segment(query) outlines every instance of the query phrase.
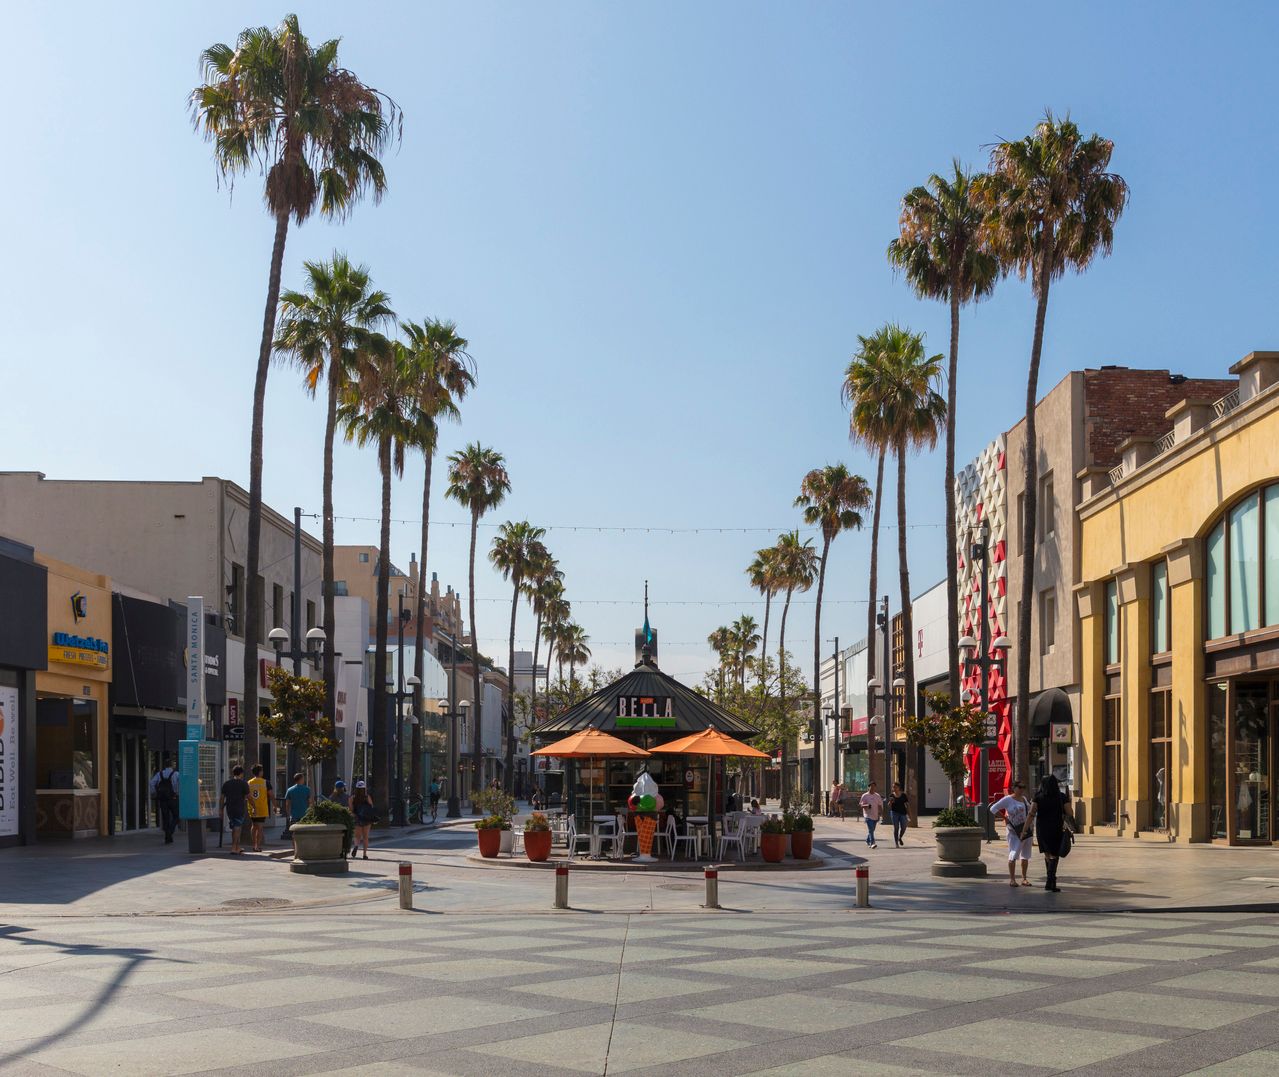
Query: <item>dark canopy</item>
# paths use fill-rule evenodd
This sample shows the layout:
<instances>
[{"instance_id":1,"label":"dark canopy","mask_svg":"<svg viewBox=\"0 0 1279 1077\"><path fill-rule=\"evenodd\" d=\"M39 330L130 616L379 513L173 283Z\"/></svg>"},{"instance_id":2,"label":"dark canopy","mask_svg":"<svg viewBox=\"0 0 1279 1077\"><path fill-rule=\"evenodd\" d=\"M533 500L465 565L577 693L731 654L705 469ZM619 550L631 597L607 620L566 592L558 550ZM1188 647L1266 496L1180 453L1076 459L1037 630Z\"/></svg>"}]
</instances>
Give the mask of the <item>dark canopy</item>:
<instances>
[{"instance_id":1,"label":"dark canopy","mask_svg":"<svg viewBox=\"0 0 1279 1077\"><path fill-rule=\"evenodd\" d=\"M561 714L536 727L532 734L544 740L592 727L610 733L658 732L675 736L712 728L729 735L750 737L758 734L758 729L658 669L649 658L644 658L632 671ZM622 717L621 711L633 711L634 717ZM628 701L619 708L619 699Z\"/></svg>"},{"instance_id":2,"label":"dark canopy","mask_svg":"<svg viewBox=\"0 0 1279 1077\"><path fill-rule=\"evenodd\" d=\"M1051 688L1040 693L1032 702L1030 708L1030 729L1047 729L1052 723L1068 724L1072 722L1073 717L1068 696L1059 688Z\"/></svg>"}]
</instances>

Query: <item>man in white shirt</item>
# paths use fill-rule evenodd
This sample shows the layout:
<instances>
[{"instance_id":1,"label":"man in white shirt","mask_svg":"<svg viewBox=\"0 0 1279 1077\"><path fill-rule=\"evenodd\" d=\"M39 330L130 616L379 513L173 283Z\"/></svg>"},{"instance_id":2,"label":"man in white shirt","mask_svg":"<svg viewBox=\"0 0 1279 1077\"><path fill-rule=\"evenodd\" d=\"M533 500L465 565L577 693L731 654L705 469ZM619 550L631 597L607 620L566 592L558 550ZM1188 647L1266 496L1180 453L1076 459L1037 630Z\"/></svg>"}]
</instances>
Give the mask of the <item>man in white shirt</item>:
<instances>
[{"instance_id":1,"label":"man in white shirt","mask_svg":"<svg viewBox=\"0 0 1279 1077\"><path fill-rule=\"evenodd\" d=\"M877 790L876 782L871 781L867 791L859 798L867 828L866 844L871 848L877 848L875 837L876 826L882 814L883 799Z\"/></svg>"},{"instance_id":2,"label":"man in white shirt","mask_svg":"<svg viewBox=\"0 0 1279 1077\"><path fill-rule=\"evenodd\" d=\"M989 809L994 813L1003 813L1006 821L1009 846L1008 863L1010 886L1017 887L1016 864L1020 858L1022 877L1021 886L1030 886L1028 879L1028 866L1032 853L1033 835L1021 836L1029 815L1029 804L1025 796L1025 788L1023 782L1015 781L1012 793L997 800Z\"/></svg>"}]
</instances>

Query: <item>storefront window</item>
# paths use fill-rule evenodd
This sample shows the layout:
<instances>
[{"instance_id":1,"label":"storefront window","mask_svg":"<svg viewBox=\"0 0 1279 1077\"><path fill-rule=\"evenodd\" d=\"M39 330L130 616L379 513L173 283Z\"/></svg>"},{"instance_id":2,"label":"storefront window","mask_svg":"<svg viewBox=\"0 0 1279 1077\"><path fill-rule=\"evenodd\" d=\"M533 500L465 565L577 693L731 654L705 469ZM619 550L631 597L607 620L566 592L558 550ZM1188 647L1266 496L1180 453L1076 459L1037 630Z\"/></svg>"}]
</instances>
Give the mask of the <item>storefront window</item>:
<instances>
[{"instance_id":1,"label":"storefront window","mask_svg":"<svg viewBox=\"0 0 1279 1077\"><path fill-rule=\"evenodd\" d=\"M84 790L97 788L97 723L96 702L51 697L37 700L37 783L40 788L55 790Z\"/></svg>"},{"instance_id":2,"label":"storefront window","mask_svg":"<svg viewBox=\"0 0 1279 1077\"><path fill-rule=\"evenodd\" d=\"M1152 567L1151 604L1152 612L1152 652L1161 653L1170 650L1169 619L1169 604L1167 562L1162 560L1154 563Z\"/></svg>"},{"instance_id":3,"label":"storefront window","mask_svg":"<svg viewBox=\"0 0 1279 1077\"><path fill-rule=\"evenodd\" d=\"M1236 682L1234 696L1234 718L1235 838L1246 841L1270 841L1269 736L1269 682Z\"/></svg>"},{"instance_id":4,"label":"storefront window","mask_svg":"<svg viewBox=\"0 0 1279 1077\"><path fill-rule=\"evenodd\" d=\"M1225 529L1222 521L1208 535L1206 547L1206 575L1208 638L1215 639L1226 635L1225 552Z\"/></svg>"},{"instance_id":5,"label":"storefront window","mask_svg":"<svg viewBox=\"0 0 1279 1077\"><path fill-rule=\"evenodd\" d=\"M1225 683L1214 683L1207 687L1209 707L1209 755L1210 833L1212 838L1223 838L1227 837L1226 818L1227 785L1226 778L1227 711L1226 702L1227 691Z\"/></svg>"},{"instance_id":6,"label":"storefront window","mask_svg":"<svg viewBox=\"0 0 1279 1077\"><path fill-rule=\"evenodd\" d=\"M1263 491L1264 525L1264 601L1265 621L1266 625L1279 624L1279 486L1272 486Z\"/></svg>"},{"instance_id":7,"label":"storefront window","mask_svg":"<svg viewBox=\"0 0 1279 1077\"><path fill-rule=\"evenodd\" d=\"M1259 511L1257 498L1253 496L1233 508L1228 514L1230 554L1230 633L1236 633L1260 628L1259 532Z\"/></svg>"},{"instance_id":8,"label":"storefront window","mask_svg":"<svg viewBox=\"0 0 1279 1077\"><path fill-rule=\"evenodd\" d=\"M1105 598L1105 626L1106 648L1105 662L1109 665L1120 662L1119 631L1119 610L1117 582L1112 579L1106 583Z\"/></svg>"},{"instance_id":9,"label":"storefront window","mask_svg":"<svg viewBox=\"0 0 1279 1077\"><path fill-rule=\"evenodd\" d=\"M1163 689L1150 693L1150 827L1156 830L1166 830L1168 826L1169 787L1171 778L1171 691Z\"/></svg>"},{"instance_id":10,"label":"storefront window","mask_svg":"<svg viewBox=\"0 0 1279 1077\"><path fill-rule=\"evenodd\" d=\"M1103 795L1099 822L1111 825L1117 821L1120 792L1121 743L1120 738L1120 697L1111 695L1104 700L1103 789Z\"/></svg>"}]
</instances>

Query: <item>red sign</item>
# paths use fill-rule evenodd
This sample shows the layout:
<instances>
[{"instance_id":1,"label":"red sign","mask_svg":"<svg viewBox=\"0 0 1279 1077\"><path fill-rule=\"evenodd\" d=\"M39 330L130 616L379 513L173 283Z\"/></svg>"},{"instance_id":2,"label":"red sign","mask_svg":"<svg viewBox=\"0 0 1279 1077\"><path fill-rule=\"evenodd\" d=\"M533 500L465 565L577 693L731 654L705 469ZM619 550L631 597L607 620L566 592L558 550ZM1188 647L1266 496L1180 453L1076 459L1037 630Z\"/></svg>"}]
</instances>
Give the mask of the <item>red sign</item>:
<instances>
[{"instance_id":1,"label":"red sign","mask_svg":"<svg viewBox=\"0 0 1279 1077\"><path fill-rule=\"evenodd\" d=\"M228 717L228 724L234 726L239 725L239 716L240 700L233 697L228 697L227 701Z\"/></svg>"},{"instance_id":2,"label":"red sign","mask_svg":"<svg viewBox=\"0 0 1279 1077\"><path fill-rule=\"evenodd\" d=\"M265 659L259 659L259 671L260 687L264 688L268 687L267 676L267 672L271 664L269 660Z\"/></svg>"},{"instance_id":3,"label":"red sign","mask_svg":"<svg viewBox=\"0 0 1279 1077\"><path fill-rule=\"evenodd\" d=\"M865 736L868 732L868 726L869 720L868 716L851 718L850 723L849 736Z\"/></svg>"}]
</instances>

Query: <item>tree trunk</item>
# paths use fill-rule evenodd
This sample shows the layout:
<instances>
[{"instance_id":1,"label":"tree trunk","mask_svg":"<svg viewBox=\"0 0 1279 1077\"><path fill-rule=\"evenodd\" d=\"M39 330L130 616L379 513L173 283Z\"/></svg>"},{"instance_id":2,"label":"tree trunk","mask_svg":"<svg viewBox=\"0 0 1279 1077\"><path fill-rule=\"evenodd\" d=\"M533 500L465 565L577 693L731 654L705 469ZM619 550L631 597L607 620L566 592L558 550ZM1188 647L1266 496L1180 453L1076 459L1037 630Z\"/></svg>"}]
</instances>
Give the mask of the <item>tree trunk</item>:
<instances>
[{"instance_id":1,"label":"tree trunk","mask_svg":"<svg viewBox=\"0 0 1279 1077\"><path fill-rule=\"evenodd\" d=\"M471 655L473 696L472 707L474 711L473 728L474 735L472 748L473 768L471 787L473 792L479 791L483 783L483 754L481 738L482 728L482 712L481 683L476 616L475 581L475 565L479 512L472 508L468 584L469 589L468 602L471 625L472 651Z\"/></svg>"},{"instance_id":2,"label":"tree trunk","mask_svg":"<svg viewBox=\"0 0 1279 1077\"><path fill-rule=\"evenodd\" d=\"M959 703L959 677L958 654L959 627L958 600L958 558L955 492L955 457L958 355L960 318L960 306L957 282L952 280L950 286L950 346L948 372L946 436L945 441L945 475L947 631L948 692L952 706Z\"/></svg>"},{"instance_id":3,"label":"tree trunk","mask_svg":"<svg viewBox=\"0 0 1279 1077\"><path fill-rule=\"evenodd\" d=\"M815 612L814 635L814 671L813 675L814 697L813 704L811 793L813 810L817 812L819 805L819 790L822 786L819 773L821 713L820 667L821 663L821 612L828 555L832 539L824 533L822 553L820 557Z\"/></svg>"},{"instance_id":4,"label":"tree trunk","mask_svg":"<svg viewBox=\"0 0 1279 1077\"><path fill-rule=\"evenodd\" d=\"M333 460L338 400L341 383L341 364L335 361L338 351L330 347L327 384L326 419L323 452L322 481L322 572L323 626L326 636L322 674L325 687L326 713L330 736L336 740L336 630L334 570ZM337 758L323 761L323 789L331 789L337 774ZM300 647L305 643L301 624L294 627L294 642ZM296 599L299 611L303 608L301 595Z\"/></svg>"},{"instance_id":5,"label":"tree trunk","mask_svg":"<svg viewBox=\"0 0 1279 1077\"><path fill-rule=\"evenodd\" d=\"M781 736L781 775L780 790L783 809L789 807L791 791L790 786L789 757L790 737L786 709L785 676L785 627L793 589L788 587L779 629L779 708Z\"/></svg>"},{"instance_id":6,"label":"tree trunk","mask_svg":"<svg viewBox=\"0 0 1279 1077\"><path fill-rule=\"evenodd\" d=\"M421 794L423 787L421 768L423 749L422 735L425 721L425 629L430 502L432 468L434 448L424 451L425 474L424 478L419 569L415 610L416 622L414 660L414 673L419 683L414 692L414 709L419 722L412 727L411 740L412 761L410 772L410 783L414 794Z\"/></svg>"},{"instance_id":7,"label":"tree trunk","mask_svg":"<svg viewBox=\"0 0 1279 1077\"><path fill-rule=\"evenodd\" d=\"M246 554L245 609L241 611L243 624L234 627L242 633L244 643L242 721L245 730L244 747L246 767L259 761L258 712L258 647L262 634L261 618L262 588L258 582L261 530L264 410L266 389L281 282L282 263L288 231L288 212L283 211L277 214L269 274L267 299L255 377L252 409Z\"/></svg>"},{"instance_id":8,"label":"tree trunk","mask_svg":"<svg viewBox=\"0 0 1279 1077\"><path fill-rule=\"evenodd\" d=\"M765 676L767 657L767 644L771 607L772 590L765 590L765 615L762 633L760 651L760 665L757 677L757 687L763 686L765 682Z\"/></svg>"},{"instance_id":9,"label":"tree trunk","mask_svg":"<svg viewBox=\"0 0 1279 1077\"><path fill-rule=\"evenodd\" d=\"M521 580L519 573L513 573L513 581L514 585L509 633L508 704L505 727L504 762L504 784L507 792L513 794L515 790L513 770L514 764L514 662L516 623Z\"/></svg>"},{"instance_id":10,"label":"tree trunk","mask_svg":"<svg viewBox=\"0 0 1279 1077\"><path fill-rule=\"evenodd\" d=\"M374 799L375 809L383 818L389 818L392 784L394 777L394 751L391 717L388 711L386 686L389 601L391 482L391 448L389 439L382 438L377 449L381 475L381 518L378 575L376 597L376 612L377 624L374 669L374 688L373 715L369 725L375 732L373 787L370 792Z\"/></svg>"},{"instance_id":11,"label":"tree trunk","mask_svg":"<svg viewBox=\"0 0 1279 1077\"><path fill-rule=\"evenodd\" d=\"M901 674L905 682L903 693L903 716L909 715L915 710L914 687L914 644L907 550L906 481L906 446L903 440L897 446L897 503L899 578L903 643L903 664ZM904 786L913 808L918 805L922 784L918 767L911 751L904 752L905 765ZM886 742L885 749L891 758L893 754L891 745Z\"/></svg>"},{"instance_id":12,"label":"tree trunk","mask_svg":"<svg viewBox=\"0 0 1279 1077\"><path fill-rule=\"evenodd\" d=\"M878 544L881 520L882 496L886 452L882 447L878 457L873 503L871 545L869 571L869 590L867 620L867 680L878 679L883 681L880 692L887 696L890 692L889 684L892 678L888 676L885 663L885 676L880 679L876 660L878 637L876 618L878 606ZM867 767L868 781L877 780L875 764L876 754L873 724L867 722ZM877 702L868 695L867 704L868 717L874 714ZM886 731L888 708L885 704L885 718L883 727Z\"/></svg>"},{"instance_id":13,"label":"tree trunk","mask_svg":"<svg viewBox=\"0 0 1279 1077\"><path fill-rule=\"evenodd\" d=\"M532 657L532 668L531 689L528 716L528 723L531 729L537 722L536 700L537 696L537 674L542 624L542 617L541 613L535 613L535 630Z\"/></svg>"},{"instance_id":14,"label":"tree trunk","mask_svg":"<svg viewBox=\"0 0 1279 1077\"><path fill-rule=\"evenodd\" d=\"M1014 775L1029 785L1029 705L1031 656L1030 649L1036 554L1038 471L1036 422L1037 387L1050 282L1047 267L1052 263L1053 237L1050 231L1044 245L1036 275L1037 306L1026 394L1023 511L1021 542L1022 567L1017 634L1014 644L1017 651L1017 688L1015 710L1014 755ZM983 641L983 647L989 652L989 641Z\"/></svg>"}]
</instances>

